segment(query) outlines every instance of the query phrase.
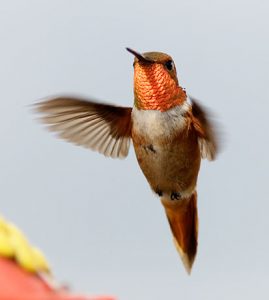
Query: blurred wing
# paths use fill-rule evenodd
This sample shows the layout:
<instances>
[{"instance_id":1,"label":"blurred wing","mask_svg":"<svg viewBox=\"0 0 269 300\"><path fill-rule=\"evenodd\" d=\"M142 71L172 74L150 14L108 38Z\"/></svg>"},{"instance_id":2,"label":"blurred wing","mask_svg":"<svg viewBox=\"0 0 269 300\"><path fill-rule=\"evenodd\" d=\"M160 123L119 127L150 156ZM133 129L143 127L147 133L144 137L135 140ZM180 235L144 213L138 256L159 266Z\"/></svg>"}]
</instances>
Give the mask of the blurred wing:
<instances>
[{"instance_id":1,"label":"blurred wing","mask_svg":"<svg viewBox=\"0 0 269 300\"><path fill-rule=\"evenodd\" d=\"M120 107L83 100L69 97L61 97L41 102L37 104L37 111L43 115L41 119L44 123L48 124L51 131L57 132L59 137L74 143L91 149L99 152L107 156L115 158L123 158L127 156L130 144L131 126L131 113L132 109L128 107Z\"/></svg>"},{"instance_id":2,"label":"blurred wing","mask_svg":"<svg viewBox=\"0 0 269 300\"><path fill-rule=\"evenodd\" d=\"M201 157L210 160L214 160L219 150L219 146L218 141L213 122L210 120L210 116L202 106L195 99L191 98L192 106L193 124L199 138L198 139L201 155Z\"/></svg>"}]
</instances>

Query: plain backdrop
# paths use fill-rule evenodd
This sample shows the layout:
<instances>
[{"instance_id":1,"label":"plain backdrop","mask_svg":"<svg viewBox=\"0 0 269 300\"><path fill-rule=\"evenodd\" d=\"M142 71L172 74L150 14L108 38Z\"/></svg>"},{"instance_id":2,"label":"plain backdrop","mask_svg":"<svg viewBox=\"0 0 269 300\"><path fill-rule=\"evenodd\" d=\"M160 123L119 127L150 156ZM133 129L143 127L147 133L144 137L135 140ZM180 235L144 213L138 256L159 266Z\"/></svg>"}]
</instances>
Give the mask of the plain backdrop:
<instances>
[{"instance_id":1,"label":"plain backdrop","mask_svg":"<svg viewBox=\"0 0 269 300\"><path fill-rule=\"evenodd\" d=\"M138 1L28 0L6 1L0 0L0 89L1 101L0 129L1 143L0 168L0 212L7 218L15 223L26 233L30 240L45 252L59 282L69 283L74 290L95 294L105 293L116 295L122 300L205 299L268 299L269 235L268 160L269 38L268 1L226 0ZM175 60L180 84L214 112L225 136L223 151L214 163L203 162L198 182L200 227L198 255L191 276L187 275L175 250L167 221L158 198L152 193L137 164L133 149L125 160L113 160L96 153L58 140L38 123L30 105L49 95L69 94L86 96L121 105L131 106L133 102L133 57L125 49L126 45L141 52L158 51L169 53Z\"/></svg>"}]
</instances>

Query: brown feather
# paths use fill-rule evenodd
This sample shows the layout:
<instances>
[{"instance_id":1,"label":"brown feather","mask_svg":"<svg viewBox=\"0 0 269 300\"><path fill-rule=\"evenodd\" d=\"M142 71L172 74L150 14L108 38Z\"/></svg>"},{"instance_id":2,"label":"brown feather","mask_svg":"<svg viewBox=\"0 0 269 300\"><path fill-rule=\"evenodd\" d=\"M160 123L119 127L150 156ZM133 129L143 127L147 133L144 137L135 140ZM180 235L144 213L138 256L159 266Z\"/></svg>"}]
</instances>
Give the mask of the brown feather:
<instances>
[{"instance_id":1,"label":"brown feather","mask_svg":"<svg viewBox=\"0 0 269 300\"><path fill-rule=\"evenodd\" d=\"M36 104L37 110L43 115L41 119L44 123L48 124L51 131L57 132L59 137L74 143L91 149L99 152L107 156L123 158L127 156L129 150L131 130L131 114L132 108L126 107L121 107L68 97L61 97L48 100Z\"/></svg>"},{"instance_id":2,"label":"brown feather","mask_svg":"<svg viewBox=\"0 0 269 300\"><path fill-rule=\"evenodd\" d=\"M206 158L209 160L215 160L216 156L219 151L219 144L216 133L214 129L215 126L209 114L204 107L201 106L195 99L191 98L192 104L192 121L194 128L197 132L199 145L202 158Z\"/></svg>"},{"instance_id":3,"label":"brown feather","mask_svg":"<svg viewBox=\"0 0 269 300\"><path fill-rule=\"evenodd\" d=\"M171 230L173 234L176 248L180 255L184 265L188 273L190 273L197 251L198 227L197 199L197 194L195 191L189 198L178 200L171 201L170 199L162 198L162 203L165 209Z\"/></svg>"}]
</instances>

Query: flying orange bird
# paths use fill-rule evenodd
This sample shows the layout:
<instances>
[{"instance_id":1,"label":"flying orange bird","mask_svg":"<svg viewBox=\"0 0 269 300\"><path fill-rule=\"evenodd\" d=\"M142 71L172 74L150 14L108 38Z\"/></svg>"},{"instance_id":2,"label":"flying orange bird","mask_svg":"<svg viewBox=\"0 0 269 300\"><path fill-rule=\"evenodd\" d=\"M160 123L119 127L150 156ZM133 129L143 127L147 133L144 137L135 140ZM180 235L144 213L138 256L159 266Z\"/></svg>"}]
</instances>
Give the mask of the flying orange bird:
<instances>
[{"instance_id":1,"label":"flying orange bird","mask_svg":"<svg viewBox=\"0 0 269 300\"><path fill-rule=\"evenodd\" d=\"M53 131L57 132L59 137L74 143L91 149L113 158L122 158L127 157L131 140L133 143L138 163L152 189L160 198L165 210L177 250L188 273L190 273L197 251L198 227L197 200L196 184L200 166L201 158L215 159L218 149L218 145L214 127L205 110L195 99L188 100L185 90L179 85L175 65L170 55L159 52L148 52L141 54L127 47L127 50L135 56L134 63L134 107L122 107L71 97L59 97L41 102L37 104L38 111L43 114L42 119L49 127Z\"/></svg>"}]
</instances>

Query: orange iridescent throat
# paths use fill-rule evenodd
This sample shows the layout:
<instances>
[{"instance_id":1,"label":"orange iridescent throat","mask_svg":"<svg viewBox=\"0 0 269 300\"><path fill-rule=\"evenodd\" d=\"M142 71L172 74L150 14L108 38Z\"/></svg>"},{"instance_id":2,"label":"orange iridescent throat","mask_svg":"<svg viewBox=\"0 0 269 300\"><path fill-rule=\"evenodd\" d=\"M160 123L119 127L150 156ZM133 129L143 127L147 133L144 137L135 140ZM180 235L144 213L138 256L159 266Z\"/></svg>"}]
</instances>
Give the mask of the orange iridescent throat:
<instances>
[{"instance_id":1,"label":"orange iridescent throat","mask_svg":"<svg viewBox=\"0 0 269 300\"><path fill-rule=\"evenodd\" d=\"M136 63L134 73L134 84L135 104L139 109L150 110L156 110L165 111L175 106L183 103L186 99L186 93L182 88L178 86L177 80L172 77L165 68L163 64L157 63Z\"/></svg>"}]
</instances>

